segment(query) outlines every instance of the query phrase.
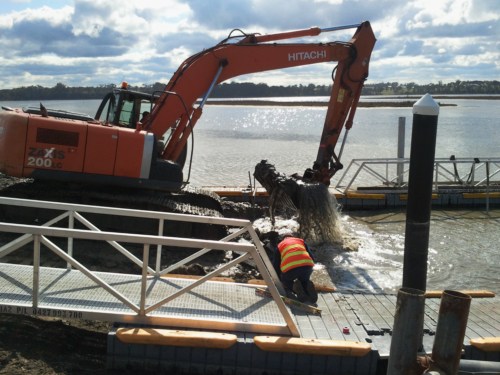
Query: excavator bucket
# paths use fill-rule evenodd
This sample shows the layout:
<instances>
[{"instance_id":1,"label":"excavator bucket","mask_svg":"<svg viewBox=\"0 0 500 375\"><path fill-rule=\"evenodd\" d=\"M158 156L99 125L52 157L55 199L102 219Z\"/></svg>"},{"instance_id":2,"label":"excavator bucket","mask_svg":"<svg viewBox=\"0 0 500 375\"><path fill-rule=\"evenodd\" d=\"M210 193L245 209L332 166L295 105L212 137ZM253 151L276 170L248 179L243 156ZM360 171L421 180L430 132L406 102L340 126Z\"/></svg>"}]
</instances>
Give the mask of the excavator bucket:
<instances>
[{"instance_id":1,"label":"excavator bucket","mask_svg":"<svg viewBox=\"0 0 500 375\"><path fill-rule=\"evenodd\" d=\"M334 196L330 194L327 185L320 183L307 183L295 176L290 176L277 172L276 168L266 160L263 160L255 166L254 176L269 194L269 207L271 220L274 226L275 220L275 213L278 208L288 211L292 210L294 214L298 214L298 221L300 228L300 236L312 243L342 243L342 237L339 216L337 209L337 203Z\"/></svg>"},{"instance_id":2,"label":"excavator bucket","mask_svg":"<svg viewBox=\"0 0 500 375\"><path fill-rule=\"evenodd\" d=\"M300 198L299 193L300 189L299 185L299 181L276 171L275 167L266 160L263 160L255 166L254 176L266 190L270 197L270 214L272 219L274 219L274 211L279 207L295 211L300 208Z\"/></svg>"}]
</instances>

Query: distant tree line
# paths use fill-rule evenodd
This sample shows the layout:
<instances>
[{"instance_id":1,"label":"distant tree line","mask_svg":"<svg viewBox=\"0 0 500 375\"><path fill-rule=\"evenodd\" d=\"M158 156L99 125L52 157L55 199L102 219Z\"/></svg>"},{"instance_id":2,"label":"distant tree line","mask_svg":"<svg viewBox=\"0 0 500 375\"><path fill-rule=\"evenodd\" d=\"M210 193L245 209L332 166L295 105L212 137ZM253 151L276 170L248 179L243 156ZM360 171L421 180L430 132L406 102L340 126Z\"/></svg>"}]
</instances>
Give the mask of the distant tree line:
<instances>
[{"instance_id":1,"label":"distant tree line","mask_svg":"<svg viewBox=\"0 0 500 375\"><path fill-rule=\"evenodd\" d=\"M428 93L435 95L457 94L468 95L478 94L483 95L500 94L500 81L463 81L458 80L446 84L441 82L425 84L388 82L382 83L369 83L364 86L362 95L421 95ZM267 84L239 83L222 83L215 88L211 96L213 98L236 98L294 96L329 96L332 85L316 85L268 86ZM95 87L70 87L58 82L54 87L31 86L0 90L0 101L25 100L100 99L117 86L113 84L103 85ZM158 82L154 84L139 86L129 86L129 89L150 93L161 91L165 88L165 84Z\"/></svg>"},{"instance_id":2,"label":"distant tree line","mask_svg":"<svg viewBox=\"0 0 500 375\"><path fill-rule=\"evenodd\" d=\"M410 83L402 84L395 82L368 84L363 88L363 95L422 95L428 93L435 95L489 95L500 94L500 81L467 81L455 80L457 81L446 83L440 82L420 85L415 83Z\"/></svg>"},{"instance_id":3,"label":"distant tree line","mask_svg":"<svg viewBox=\"0 0 500 375\"><path fill-rule=\"evenodd\" d=\"M396 95L400 96L411 95L423 95L427 93L434 95L456 94L471 95L479 94L484 95L489 95L500 94L500 81L464 81L456 80L455 82L445 83L441 82L420 85L415 83L411 83L401 84L396 82L376 83L367 83L363 88L362 95ZM237 97L268 97L291 96L326 96L330 95L332 85L316 85L312 84L306 85L280 86L269 86L265 84L241 83L223 83L215 88L212 97L226 98Z\"/></svg>"}]
</instances>

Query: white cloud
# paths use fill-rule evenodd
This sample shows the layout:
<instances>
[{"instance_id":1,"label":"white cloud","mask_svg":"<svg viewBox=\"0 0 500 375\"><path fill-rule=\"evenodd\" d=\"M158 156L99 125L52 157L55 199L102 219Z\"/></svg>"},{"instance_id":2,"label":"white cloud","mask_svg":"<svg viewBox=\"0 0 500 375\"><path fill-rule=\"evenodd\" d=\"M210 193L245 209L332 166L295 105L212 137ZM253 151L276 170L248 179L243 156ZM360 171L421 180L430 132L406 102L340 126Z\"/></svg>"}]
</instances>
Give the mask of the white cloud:
<instances>
[{"instance_id":1,"label":"white cloud","mask_svg":"<svg viewBox=\"0 0 500 375\"><path fill-rule=\"evenodd\" d=\"M52 25L56 26L69 21L73 10L72 6L66 6L59 9L54 9L48 6L43 6L43 7L36 9L29 8L21 11L17 11L0 15L0 28L11 28L15 24L21 22L43 20Z\"/></svg>"},{"instance_id":2,"label":"white cloud","mask_svg":"<svg viewBox=\"0 0 500 375\"><path fill-rule=\"evenodd\" d=\"M167 81L183 60L191 54L210 47L227 36L232 29L238 28L246 32L270 33L317 26L328 27L370 20L378 41L372 55L369 82L391 81L427 83L432 80L462 79L498 79L500 54L500 2L485 0L425 0L402 2L398 0L316 0L312 3L308 0L210 0L134 0L117 3L113 0L89 0L59 1L41 6L39 0L35 2L19 3L9 11L6 7L13 2L3 3L0 18L0 80L1 88L32 84L55 85L58 81L68 85L117 83L125 77L132 83L137 84ZM250 80L272 84L322 84L332 68L327 64L239 77L234 78L240 81ZM351 31L324 34L309 41L350 40Z\"/></svg>"}]
</instances>

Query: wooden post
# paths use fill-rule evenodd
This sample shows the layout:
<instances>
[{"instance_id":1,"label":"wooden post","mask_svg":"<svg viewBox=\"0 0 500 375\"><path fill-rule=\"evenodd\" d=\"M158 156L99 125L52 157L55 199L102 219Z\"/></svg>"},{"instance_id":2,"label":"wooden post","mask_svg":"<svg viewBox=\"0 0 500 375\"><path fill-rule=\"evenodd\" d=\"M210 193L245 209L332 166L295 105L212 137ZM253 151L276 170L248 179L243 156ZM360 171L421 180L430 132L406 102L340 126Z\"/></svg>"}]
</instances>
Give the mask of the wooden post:
<instances>
[{"instance_id":1,"label":"wooden post","mask_svg":"<svg viewBox=\"0 0 500 375\"><path fill-rule=\"evenodd\" d=\"M404 171L404 163L401 159L404 159L405 143L405 123L406 117L399 117L398 130L398 143L397 158L401 160L397 165L397 184L400 188L402 186L404 181L403 177Z\"/></svg>"}]
</instances>

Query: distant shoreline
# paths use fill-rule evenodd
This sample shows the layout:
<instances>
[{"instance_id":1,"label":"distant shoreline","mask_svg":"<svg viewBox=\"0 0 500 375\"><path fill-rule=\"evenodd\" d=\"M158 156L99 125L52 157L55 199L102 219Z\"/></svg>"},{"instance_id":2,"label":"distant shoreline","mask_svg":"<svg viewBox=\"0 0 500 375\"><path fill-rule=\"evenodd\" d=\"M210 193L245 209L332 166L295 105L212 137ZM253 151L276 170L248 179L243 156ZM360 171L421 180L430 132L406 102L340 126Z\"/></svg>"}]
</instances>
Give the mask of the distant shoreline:
<instances>
[{"instance_id":1,"label":"distant shoreline","mask_svg":"<svg viewBox=\"0 0 500 375\"><path fill-rule=\"evenodd\" d=\"M309 96L307 100L294 100L294 96L288 96L286 100L275 100L278 98L286 98L277 96L275 97L256 97L248 99L244 98L216 98L209 99L206 103L207 105L244 106L283 106L324 107L328 105L328 102L324 100L320 101L313 96ZM367 95L358 103L358 107L372 108L391 107L411 107L423 96L419 95L407 95L403 96L393 95L384 96L376 95ZM432 97L438 101L439 106L458 106L454 103L440 103L439 99L454 100L452 99L463 100L500 100L500 95L436 95ZM39 100L100 100L96 99L83 98L77 99L73 98L69 99L46 99L36 99ZM22 101L31 101L32 99L4 100L9 102ZM297 98L304 98L307 96L297 96Z\"/></svg>"},{"instance_id":2,"label":"distant shoreline","mask_svg":"<svg viewBox=\"0 0 500 375\"><path fill-rule=\"evenodd\" d=\"M328 101L319 101L315 100L311 96L311 100L303 101L285 100L287 101L274 100L274 98L244 99L240 98L230 99L212 99L207 101L207 105L247 106L293 106L316 107L324 107L328 105ZM384 97L385 101L370 101L371 98L376 99L380 96L365 97L366 101L359 101L358 107L372 108L389 107L412 107L421 96L417 95L409 96L390 96ZM492 100L500 100L500 95L437 95L432 97L437 100L442 99ZM457 106L457 104L449 103L439 103L440 106Z\"/></svg>"},{"instance_id":3,"label":"distant shoreline","mask_svg":"<svg viewBox=\"0 0 500 375\"><path fill-rule=\"evenodd\" d=\"M292 106L315 107L323 107L328 106L328 102L324 101L323 102L317 101L287 101L265 100L252 100L237 99L233 100L208 100L206 104L209 105L243 106ZM376 102L359 102L358 107L372 108L379 107L412 107L416 101L378 101ZM438 103L442 106L458 106L455 104L448 104Z\"/></svg>"}]
</instances>

